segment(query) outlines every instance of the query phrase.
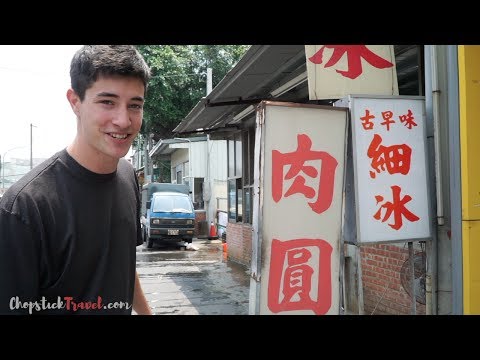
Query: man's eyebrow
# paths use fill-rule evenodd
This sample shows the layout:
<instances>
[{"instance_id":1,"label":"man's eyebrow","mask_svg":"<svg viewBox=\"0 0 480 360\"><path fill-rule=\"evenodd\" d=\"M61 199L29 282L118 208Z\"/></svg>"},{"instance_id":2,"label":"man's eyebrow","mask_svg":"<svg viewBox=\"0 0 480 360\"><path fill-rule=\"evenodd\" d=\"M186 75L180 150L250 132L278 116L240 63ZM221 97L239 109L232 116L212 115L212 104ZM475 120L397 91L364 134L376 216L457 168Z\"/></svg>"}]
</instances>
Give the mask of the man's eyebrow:
<instances>
[{"instance_id":1,"label":"man's eyebrow","mask_svg":"<svg viewBox=\"0 0 480 360\"><path fill-rule=\"evenodd\" d=\"M101 92L96 94L97 97L113 97L118 98L119 96L113 93L105 92Z\"/></svg>"},{"instance_id":2,"label":"man's eyebrow","mask_svg":"<svg viewBox=\"0 0 480 360\"><path fill-rule=\"evenodd\" d=\"M96 94L97 97L109 97L118 98L120 97L116 94L107 92L101 92ZM136 101L144 102L144 98L140 96L134 96L136 97L132 97L131 100Z\"/></svg>"}]
</instances>

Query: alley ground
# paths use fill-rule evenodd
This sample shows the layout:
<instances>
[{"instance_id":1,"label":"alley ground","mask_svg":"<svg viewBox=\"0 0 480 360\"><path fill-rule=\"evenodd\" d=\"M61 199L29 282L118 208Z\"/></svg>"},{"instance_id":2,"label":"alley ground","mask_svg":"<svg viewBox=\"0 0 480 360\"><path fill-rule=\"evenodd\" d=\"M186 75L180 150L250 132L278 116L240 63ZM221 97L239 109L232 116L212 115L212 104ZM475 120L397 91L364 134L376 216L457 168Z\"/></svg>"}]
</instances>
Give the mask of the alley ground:
<instances>
[{"instance_id":1,"label":"alley ground","mask_svg":"<svg viewBox=\"0 0 480 360\"><path fill-rule=\"evenodd\" d=\"M226 261L226 255L222 250L222 244L220 240L212 240L194 239L193 244L197 251L187 250L175 246L161 247L155 246L151 249L147 249L144 245L137 247L137 271L144 291L148 301L155 315L248 315L249 287L249 275L246 268L231 261Z\"/></svg>"}]
</instances>

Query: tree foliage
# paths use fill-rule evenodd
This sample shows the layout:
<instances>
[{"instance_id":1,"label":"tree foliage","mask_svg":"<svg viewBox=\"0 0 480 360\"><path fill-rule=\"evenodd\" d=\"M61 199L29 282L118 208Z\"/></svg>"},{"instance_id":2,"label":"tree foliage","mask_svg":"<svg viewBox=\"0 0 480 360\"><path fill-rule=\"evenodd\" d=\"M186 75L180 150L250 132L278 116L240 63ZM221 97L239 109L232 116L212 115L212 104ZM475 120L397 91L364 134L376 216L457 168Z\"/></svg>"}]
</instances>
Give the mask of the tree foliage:
<instances>
[{"instance_id":1,"label":"tree foliage","mask_svg":"<svg viewBox=\"0 0 480 360\"><path fill-rule=\"evenodd\" d=\"M141 133L146 134L153 133L156 140L172 137L172 131L206 93L207 66L212 68L212 84L214 88L222 79L225 75L238 61L249 47L245 45L140 45L136 47L144 57L152 72L152 77L149 84L144 111L144 121L142 125Z\"/></svg>"}]
</instances>

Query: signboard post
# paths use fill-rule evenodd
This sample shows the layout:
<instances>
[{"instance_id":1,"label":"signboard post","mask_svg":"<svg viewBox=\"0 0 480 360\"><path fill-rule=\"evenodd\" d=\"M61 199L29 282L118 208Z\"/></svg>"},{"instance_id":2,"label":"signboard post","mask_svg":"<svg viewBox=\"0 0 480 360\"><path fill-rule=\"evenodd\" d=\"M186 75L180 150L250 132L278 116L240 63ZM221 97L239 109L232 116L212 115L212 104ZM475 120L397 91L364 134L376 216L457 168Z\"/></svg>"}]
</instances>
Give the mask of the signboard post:
<instances>
[{"instance_id":1,"label":"signboard post","mask_svg":"<svg viewBox=\"0 0 480 360\"><path fill-rule=\"evenodd\" d=\"M340 256L344 171L347 122L347 112L344 108L302 104L262 102L257 111L257 125L255 159L255 188L253 218L253 236L252 279L250 293L250 314L340 314Z\"/></svg>"},{"instance_id":2,"label":"signboard post","mask_svg":"<svg viewBox=\"0 0 480 360\"><path fill-rule=\"evenodd\" d=\"M427 172L426 130L424 97L406 96L386 97L361 95L352 95L337 104L349 107L352 127L352 145L356 223L356 241L360 243L373 243L397 241L428 240L431 236L430 205Z\"/></svg>"},{"instance_id":3,"label":"signboard post","mask_svg":"<svg viewBox=\"0 0 480 360\"><path fill-rule=\"evenodd\" d=\"M338 99L351 94L398 95L398 86L393 45L305 45L309 95L309 100Z\"/></svg>"}]
</instances>

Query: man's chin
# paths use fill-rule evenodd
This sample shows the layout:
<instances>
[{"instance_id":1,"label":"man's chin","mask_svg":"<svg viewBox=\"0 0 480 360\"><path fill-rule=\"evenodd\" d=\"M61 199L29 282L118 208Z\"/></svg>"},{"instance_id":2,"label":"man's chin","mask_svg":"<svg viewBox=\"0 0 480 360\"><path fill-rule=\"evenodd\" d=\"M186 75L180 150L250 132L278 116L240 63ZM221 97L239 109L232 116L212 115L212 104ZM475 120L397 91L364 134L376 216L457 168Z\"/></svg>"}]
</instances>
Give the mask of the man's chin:
<instances>
[{"instance_id":1,"label":"man's chin","mask_svg":"<svg viewBox=\"0 0 480 360\"><path fill-rule=\"evenodd\" d=\"M113 157L117 158L118 159L124 158L128 153L131 147L131 145L130 145L125 149L116 149L118 150L114 152Z\"/></svg>"}]
</instances>

